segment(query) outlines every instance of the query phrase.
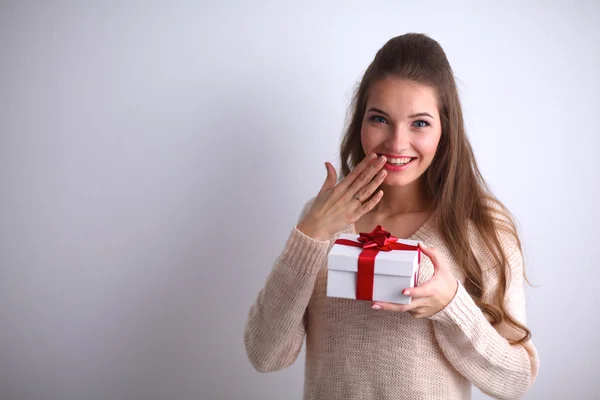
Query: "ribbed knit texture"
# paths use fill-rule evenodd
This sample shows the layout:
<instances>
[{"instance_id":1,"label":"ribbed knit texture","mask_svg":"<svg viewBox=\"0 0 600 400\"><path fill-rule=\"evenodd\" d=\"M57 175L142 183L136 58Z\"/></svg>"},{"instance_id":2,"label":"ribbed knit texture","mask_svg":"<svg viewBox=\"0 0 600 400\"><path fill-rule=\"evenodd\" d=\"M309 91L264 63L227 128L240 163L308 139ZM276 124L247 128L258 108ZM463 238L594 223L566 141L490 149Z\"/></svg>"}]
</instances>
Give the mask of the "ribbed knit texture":
<instances>
[{"instance_id":1,"label":"ribbed knit texture","mask_svg":"<svg viewBox=\"0 0 600 400\"><path fill-rule=\"evenodd\" d=\"M371 309L371 302L326 297L327 269L327 253L341 232L355 232L352 224L328 241L316 241L294 228L284 248L250 310L244 333L245 344L249 360L259 372L277 371L290 365L296 360L306 337L306 353L304 399L409 400L437 400L470 399L471 382L493 398L506 399L519 398L527 391L537 376L539 362L536 349L531 341L523 345L511 345L507 339L518 339L518 333L506 324L493 327L462 285L464 278L436 229L434 220L430 219L411 238L437 248L459 282L459 288L454 298L446 308L430 318L416 319L407 313ZM502 243L509 256L512 278L505 297L508 310L519 322L526 323L522 258L512 237L501 234ZM471 229L471 244L482 265L485 279L485 300L490 301L497 286L497 276L480 238ZM419 284L431 279L434 267L428 257L422 257ZM309 207L310 201L303 210L302 216Z\"/></svg>"}]
</instances>

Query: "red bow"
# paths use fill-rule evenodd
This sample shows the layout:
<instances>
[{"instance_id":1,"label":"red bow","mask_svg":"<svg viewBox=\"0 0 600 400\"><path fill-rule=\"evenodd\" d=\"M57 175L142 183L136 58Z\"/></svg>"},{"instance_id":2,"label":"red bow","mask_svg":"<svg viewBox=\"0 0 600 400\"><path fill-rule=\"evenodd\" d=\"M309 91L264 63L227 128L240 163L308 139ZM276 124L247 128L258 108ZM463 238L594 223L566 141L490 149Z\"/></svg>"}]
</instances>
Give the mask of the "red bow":
<instances>
[{"instance_id":1,"label":"red bow","mask_svg":"<svg viewBox=\"0 0 600 400\"><path fill-rule=\"evenodd\" d=\"M391 251L392 249L390 246L391 243L395 243L398 239L383 229L381 225L378 225L374 230L369 233L363 233L361 232L359 237L357 240L362 243L362 246L364 249L375 248L382 251Z\"/></svg>"}]
</instances>

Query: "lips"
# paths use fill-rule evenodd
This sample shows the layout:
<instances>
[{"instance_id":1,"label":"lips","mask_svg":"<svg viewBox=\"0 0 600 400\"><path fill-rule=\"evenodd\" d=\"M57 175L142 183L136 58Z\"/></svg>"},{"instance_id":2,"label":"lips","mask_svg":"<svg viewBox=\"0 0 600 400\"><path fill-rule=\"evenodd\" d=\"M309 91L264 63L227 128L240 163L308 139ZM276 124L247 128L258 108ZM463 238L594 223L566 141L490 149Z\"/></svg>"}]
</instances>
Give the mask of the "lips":
<instances>
[{"instance_id":1,"label":"lips","mask_svg":"<svg viewBox=\"0 0 600 400\"><path fill-rule=\"evenodd\" d=\"M383 155L385 156L387 160L386 164L389 164L395 166L401 166L406 165L413 161L417 157L405 156L406 155L401 156L386 154L380 154L378 155Z\"/></svg>"},{"instance_id":2,"label":"lips","mask_svg":"<svg viewBox=\"0 0 600 400\"><path fill-rule=\"evenodd\" d=\"M387 163L389 163L393 165L403 165L408 163L412 161L415 158L407 157L402 157L400 158L389 158L387 159Z\"/></svg>"},{"instance_id":3,"label":"lips","mask_svg":"<svg viewBox=\"0 0 600 400\"><path fill-rule=\"evenodd\" d=\"M393 157L389 158L386 154L387 161L384 165L384 168L389 171L394 172L403 171L411 167L414 163L414 161L418 158L414 157Z\"/></svg>"}]
</instances>

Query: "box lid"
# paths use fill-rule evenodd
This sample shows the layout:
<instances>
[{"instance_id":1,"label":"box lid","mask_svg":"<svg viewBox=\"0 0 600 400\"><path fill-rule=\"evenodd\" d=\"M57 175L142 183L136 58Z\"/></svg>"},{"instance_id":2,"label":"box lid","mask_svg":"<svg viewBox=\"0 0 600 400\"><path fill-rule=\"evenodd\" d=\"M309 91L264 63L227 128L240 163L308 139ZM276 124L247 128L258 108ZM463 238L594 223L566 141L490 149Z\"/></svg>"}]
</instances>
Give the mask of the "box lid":
<instances>
[{"instance_id":1,"label":"box lid","mask_svg":"<svg viewBox=\"0 0 600 400\"><path fill-rule=\"evenodd\" d=\"M393 251L380 251L377 255L375 261L375 274L402 276L411 276L418 270L418 250L395 250ZM358 258L363 248L339 244L334 244L329 253L328 258L328 269L333 270L352 272L357 272L358 266ZM338 238L350 240L357 242L359 235L353 234L341 234ZM420 241L404 239L400 239L396 242L416 246Z\"/></svg>"}]
</instances>

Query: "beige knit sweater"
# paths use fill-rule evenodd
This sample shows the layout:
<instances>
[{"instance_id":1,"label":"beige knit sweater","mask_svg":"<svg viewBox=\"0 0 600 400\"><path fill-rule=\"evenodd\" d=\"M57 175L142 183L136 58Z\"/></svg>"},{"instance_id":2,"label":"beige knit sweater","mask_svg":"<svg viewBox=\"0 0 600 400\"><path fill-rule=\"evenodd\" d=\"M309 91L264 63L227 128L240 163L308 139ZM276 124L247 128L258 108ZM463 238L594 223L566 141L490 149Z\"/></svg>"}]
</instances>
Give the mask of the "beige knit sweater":
<instances>
[{"instance_id":1,"label":"beige knit sweater","mask_svg":"<svg viewBox=\"0 0 600 400\"><path fill-rule=\"evenodd\" d=\"M254 367L261 372L277 371L290 365L296 360L306 336L306 351L304 399L409 400L434 400L470 399L472 383L489 395L501 399L519 398L527 391L537 376L539 362L536 349L531 341L523 345L510 345L507 338L518 338L518 333L506 324L493 327L463 287L464 277L436 229L435 221L432 217L410 239L419 240L438 249L459 282L459 288L455 297L447 307L432 317L417 320L407 313L373 310L370 302L326 297L327 255L339 233L327 241L316 241L294 228L248 315L244 336L248 357ZM526 323L522 258L512 238L505 234L502 245L509 255L512 277L506 296L506 305L510 313L522 323ZM497 277L477 235L471 230L472 246L484 269L486 299L490 300L497 283ZM420 267L419 284L429 280L433 273L432 262L423 256ZM355 232L351 224L341 232ZM307 211L310 201L304 208L302 215Z\"/></svg>"}]
</instances>

